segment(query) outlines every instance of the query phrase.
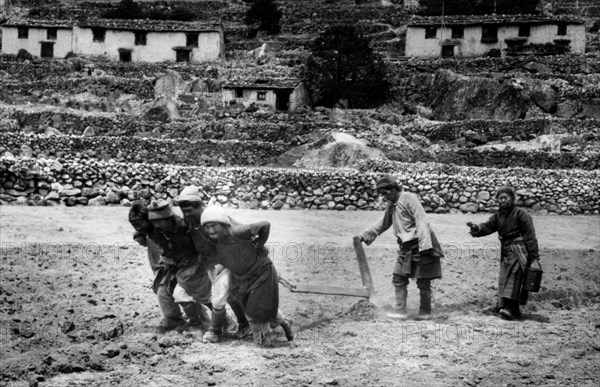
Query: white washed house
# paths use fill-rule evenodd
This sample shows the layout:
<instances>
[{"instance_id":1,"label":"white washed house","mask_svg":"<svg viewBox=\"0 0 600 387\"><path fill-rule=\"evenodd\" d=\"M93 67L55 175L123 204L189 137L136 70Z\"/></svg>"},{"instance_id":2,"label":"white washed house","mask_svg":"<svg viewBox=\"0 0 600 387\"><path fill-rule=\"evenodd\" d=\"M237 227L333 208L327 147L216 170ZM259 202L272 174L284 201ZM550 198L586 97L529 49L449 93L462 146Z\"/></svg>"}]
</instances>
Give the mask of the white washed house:
<instances>
[{"instance_id":1,"label":"white washed house","mask_svg":"<svg viewBox=\"0 0 600 387\"><path fill-rule=\"evenodd\" d=\"M17 54L19 50L24 49L32 55L42 58L52 58L57 57L64 58L72 49L73 27L69 21L35 20L13 20L2 25L2 52L9 54Z\"/></svg>"},{"instance_id":2,"label":"white washed house","mask_svg":"<svg viewBox=\"0 0 600 387\"><path fill-rule=\"evenodd\" d=\"M74 30L74 44L76 52L94 56L105 56L112 60L139 62L160 62L164 61L181 62L199 62L212 61L222 57L224 50L223 31L221 25L209 25L192 22L110 19L100 19L81 23Z\"/></svg>"},{"instance_id":3,"label":"white washed house","mask_svg":"<svg viewBox=\"0 0 600 387\"><path fill-rule=\"evenodd\" d=\"M252 80L236 81L224 84L222 88L222 100L224 104L239 103L247 102L270 107L276 110L286 111L287 110L294 110L307 104L307 91L302 82L298 79L277 79L273 80L259 79Z\"/></svg>"},{"instance_id":4,"label":"white washed house","mask_svg":"<svg viewBox=\"0 0 600 387\"><path fill-rule=\"evenodd\" d=\"M570 53L585 53L585 29L584 22L576 17L568 16L545 17L530 15L459 15L440 17L415 17L408 22L407 29L405 55L412 57L432 58L445 57L474 57L481 56L493 49L498 49L504 52L511 46L553 43L567 45Z\"/></svg>"},{"instance_id":5,"label":"white washed house","mask_svg":"<svg viewBox=\"0 0 600 387\"><path fill-rule=\"evenodd\" d=\"M21 49L27 50L30 54L44 58L62 58L69 52L84 56L102 56L110 60L128 62L202 62L215 60L223 56L224 50L223 31L221 25L207 24L191 22L113 19L97 19L81 22L29 20L10 21L2 25L2 45L4 53L15 54Z\"/></svg>"}]
</instances>

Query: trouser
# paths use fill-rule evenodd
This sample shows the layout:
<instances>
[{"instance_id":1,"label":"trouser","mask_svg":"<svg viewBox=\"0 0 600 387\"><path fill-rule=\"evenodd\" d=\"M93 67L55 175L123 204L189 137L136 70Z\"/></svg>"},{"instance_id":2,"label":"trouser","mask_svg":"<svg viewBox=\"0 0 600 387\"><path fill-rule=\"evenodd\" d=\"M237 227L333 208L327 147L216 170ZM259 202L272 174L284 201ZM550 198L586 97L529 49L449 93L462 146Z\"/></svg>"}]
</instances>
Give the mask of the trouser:
<instances>
[{"instance_id":1,"label":"trouser","mask_svg":"<svg viewBox=\"0 0 600 387\"><path fill-rule=\"evenodd\" d=\"M162 312L164 319L168 322L174 322L179 320L183 321L183 316L180 309L173 296L167 287L163 285L160 285L157 290L157 295L159 306Z\"/></svg>"},{"instance_id":2,"label":"trouser","mask_svg":"<svg viewBox=\"0 0 600 387\"><path fill-rule=\"evenodd\" d=\"M245 315L243 306L240 300L230 295L230 290L232 278L230 270L222 267L221 265L216 265L207 269L207 273L212 283L211 294L211 302L214 310L220 310L225 308L228 302L236 317L238 324L242 327L248 326L248 321ZM213 328L218 330L219 327L213 323ZM217 323L222 323L221 319L217 319Z\"/></svg>"}]
</instances>

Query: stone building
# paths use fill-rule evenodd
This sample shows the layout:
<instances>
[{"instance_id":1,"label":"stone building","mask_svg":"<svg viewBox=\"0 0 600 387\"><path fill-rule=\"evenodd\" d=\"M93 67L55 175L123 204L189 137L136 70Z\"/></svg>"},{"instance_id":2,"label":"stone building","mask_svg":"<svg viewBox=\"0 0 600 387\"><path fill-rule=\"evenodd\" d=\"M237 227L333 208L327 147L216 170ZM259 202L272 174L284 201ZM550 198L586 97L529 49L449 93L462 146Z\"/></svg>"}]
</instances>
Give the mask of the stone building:
<instances>
[{"instance_id":1,"label":"stone building","mask_svg":"<svg viewBox=\"0 0 600 387\"><path fill-rule=\"evenodd\" d=\"M169 21L110 19L96 19L77 23L66 21L22 20L9 21L2 26L2 45L4 53L15 54L21 49L27 50L30 54L44 58L62 58L69 52L84 56L101 56L110 60L128 62L200 62L211 61L221 58L225 52L222 25Z\"/></svg>"},{"instance_id":2,"label":"stone building","mask_svg":"<svg viewBox=\"0 0 600 387\"><path fill-rule=\"evenodd\" d=\"M8 54L17 54L22 48L32 55L42 58L52 58L56 57L63 58L70 52L73 51L73 26L69 21L63 20L10 20L2 25L2 52Z\"/></svg>"},{"instance_id":3,"label":"stone building","mask_svg":"<svg viewBox=\"0 0 600 387\"><path fill-rule=\"evenodd\" d=\"M416 17L410 20L407 27L405 55L411 57L433 58L442 57L474 57L481 56L494 49L499 50L505 53L511 49L516 49L533 45L552 44L567 46L567 51L573 53L585 53L585 27L583 21L573 16L566 16L544 17L532 15L458 15L441 17Z\"/></svg>"},{"instance_id":4,"label":"stone building","mask_svg":"<svg viewBox=\"0 0 600 387\"><path fill-rule=\"evenodd\" d=\"M307 92L303 83L298 79L276 79L272 80L260 79L235 81L224 84L222 88L222 100L224 104L239 103L254 103L257 105L269 106L274 109L282 111L293 110L305 105L307 101Z\"/></svg>"}]
</instances>

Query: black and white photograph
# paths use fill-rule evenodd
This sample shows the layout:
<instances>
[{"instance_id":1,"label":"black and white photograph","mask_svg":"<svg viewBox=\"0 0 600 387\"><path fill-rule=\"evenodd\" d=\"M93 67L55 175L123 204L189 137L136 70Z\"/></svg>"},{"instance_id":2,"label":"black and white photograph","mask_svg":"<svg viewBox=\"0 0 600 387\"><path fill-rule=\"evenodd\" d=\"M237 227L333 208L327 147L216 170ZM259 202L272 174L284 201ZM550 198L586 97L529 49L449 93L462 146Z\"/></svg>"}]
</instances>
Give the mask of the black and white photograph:
<instances>
[{"instance_id":1,"label":"black and white photograph","mask_svg":"<svg viewBox=\"0 0 600 387\"><path fill-rule=\"evenodd\" d=\"M390 386L445 387L598 386L600 382L600 0L0 0L0 387L203 386Z\"/></svg>"}]
</instances>

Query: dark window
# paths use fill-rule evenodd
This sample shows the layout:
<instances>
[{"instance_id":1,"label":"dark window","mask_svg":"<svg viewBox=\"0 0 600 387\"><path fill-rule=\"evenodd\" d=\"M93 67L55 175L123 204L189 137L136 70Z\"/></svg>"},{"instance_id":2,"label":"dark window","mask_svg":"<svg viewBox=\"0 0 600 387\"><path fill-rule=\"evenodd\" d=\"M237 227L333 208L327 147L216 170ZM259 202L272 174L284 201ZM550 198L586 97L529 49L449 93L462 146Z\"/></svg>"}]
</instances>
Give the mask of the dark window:
<instances>
[{"instance_id":1,"label":"dark window","mask_svg":"<svg viewBox=\"0 0 600 387\"><path fill-rule=\"evenodd\" d=\"M520 25L519 27L519 31L518 36L521 37L529 37L530 35L530 26L528 25Z\"/></svg>"},{"instance_id":2,"label":"dark window","mask_svg":"<svg viewBox=\"0 0 600 387\"><path fill-rule=\"evenodd\" d=\"M563 23L562 23L558 25L557 35L561 35L562 36L567 35L567 25Z\"/></svg>"},{"instance_id":3,"label":"dark window","mask_svg":"<svg viewBox=\"0 0 600 387\"><path fill-rule=\"evenodd\" d=\"M443 45L442 47L442 51L441 53L443 58L447 58L454 57L454 46L452 45Z\"/></svg>"},{"instance_id":4,"label":"dark window","mask_svg":"<svg viewBox=\"0 0 600 387\"><path fill-rule=\"evenodd\" d=\"M54 56L53 46L54 48L54 42L41 42L41 50L40 57L43 58L53 58Z\"/></svg>"},{"instance_id":5,"label":"dark window","mask_svg":"<svg viewBox=\"0 0 600 387\"><path fill-rule=\"evenodd\" d=\"M176 51L176 62L189 62L190 60L190 51L185 49L179 49L177 50Z\"/></svg>"},{"instance_id":6,"label":"dark window","mask_svg":"<svg viewBox=\"0 0 600 387\"><path fill-rule=\"evenodd\" d=\"M135 45L146 45L147 39L147 32L143 31L136 31L135 34Z\"/></svg>"},{"instance_id":7,"label":"dark window","mask_svg":"<svg viewBox=\"0 0 600 387\"><path fill-rule=\"evenodd\" d=\"M428 39L432 39L436 38L437 31L437 27L426 27L425 34L425 38Z\"/></svg>"},{"instance_id":8,"label":"dark window","mask_svg":"<svg viewBox=\"0 0 600 387\"><path fill-rule=\"evenodd\" d=\"M93 41L96 42L104 42L105 38L106 29L104 28L92 28L93 37Z\"/></svg>"},{"instance_id":9,"label":"dark window","mask_svg":"<svg viewBox=\"0 0 600 387\"><path fill-rule=\"evenodd\" d=\"M18 27L18 38L21 39L28 39L28 27Z\"/></svg>"},{"instance_id":10,"label":"dark window","mask_svg":"<svg viewBox=\"0 0 600 387\"><path fill-rule=\"evenodd\" d=\"M125 49L119 49L119 60L122 62L131 62L132 59L131 50Z\"/></svg>"},{"instance_id":11,"label":"dark window","mask_svg":"<svg viewBox=\"0 0 600 387\"><path fill-rule=\"evenodd\" d=\"M452 33L451 37L454 39L459 39L464 37L464 27L462 26L452 26Z\"/></svg>"},{"instance_id":12,"label":"dark window","mask_svg":"<svg viewBox=\"0 0 600 387\"><path fill-rule=\"evenodd\" d=\"M243 96L243 89L241 88L236 88L235 91L235 97L238 98L242 98Z\"/></svg>"},{"instance_id":13,"label":"dark window","mask_svg":"<svg viewBox=\"0 0 600 387\"><path fill-rule=\"evenodd\" d=\"M198 33L190 33L186 34L186 46L189 47L198 47Z\"/></svg>"},{"instance_id":14,"label":"dark window","mask_svg":"<svg viewBox=\"0 0 600 387\"><path fill-rule=\"evenodd\" d=\"M498 30L497 26L483 26L482 29L482 34L481 43L494 43L498 42L498 36L497 38Z\"/></svg>"},{"instance_id":15,"label":"dark window","mask_svg":"<svg viewBox=\"0 0 600 387\"><path fill-rule=\"evenodd\" d=\"M57 38L57 28L48 28L47 31L47 39L50 40L56 40Z\"/></svg>"},{"instance_id":16,"label":"dark window","mask_svg":"<svg viewBox=\"0 0 600 387\"><path fill-rule=\"evenodd\" d=\"M261 101L265 101L266 99L266 92L257 92L257 100Z\"/></svg>"}]
</instances>

